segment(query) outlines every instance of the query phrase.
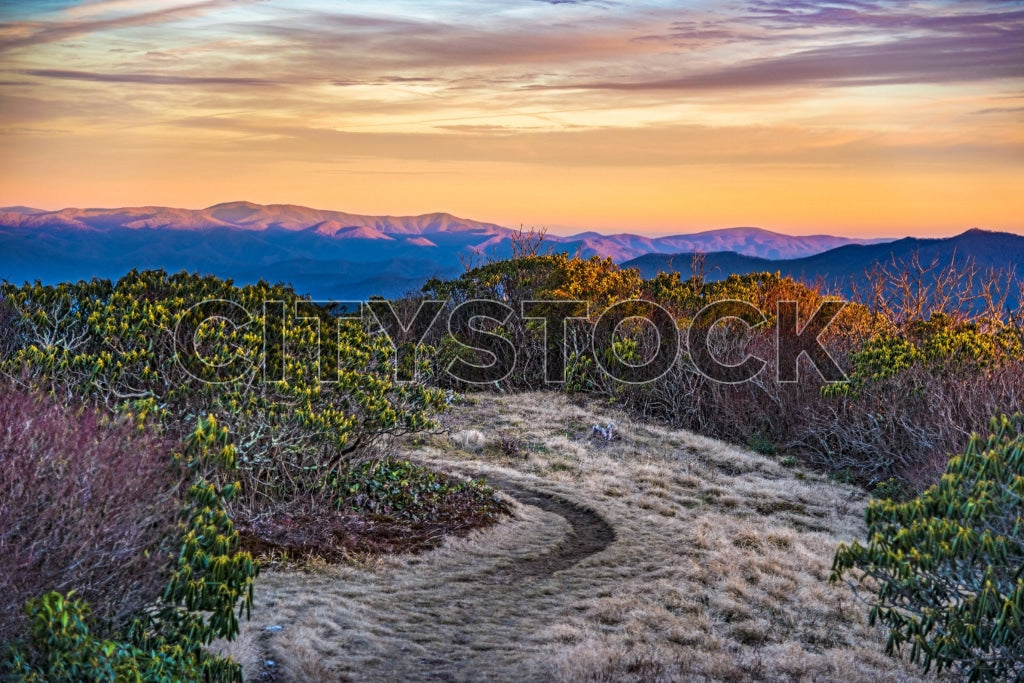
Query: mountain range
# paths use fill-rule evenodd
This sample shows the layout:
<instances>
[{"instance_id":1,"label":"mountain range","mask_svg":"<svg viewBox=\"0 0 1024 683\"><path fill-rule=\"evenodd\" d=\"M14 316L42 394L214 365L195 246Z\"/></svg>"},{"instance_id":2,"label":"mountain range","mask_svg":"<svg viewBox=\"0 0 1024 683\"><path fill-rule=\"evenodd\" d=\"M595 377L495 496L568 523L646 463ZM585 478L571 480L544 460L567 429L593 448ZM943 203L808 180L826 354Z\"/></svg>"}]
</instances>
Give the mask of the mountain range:
<instances>
[{"instance_id":1,"label":"mountain range","mask_svg":"<svg viewBox=\"0 0 1024 683\"><path fill-rule=\"evenodd\" d=\"M809 283L821 283L832 290L849 295L855 290L865 291L869 288L872 269L879 265L898 271L916 262L931 270L923 275L923 282L928 283L944 269L951 266L962 272L970 265L976 272L975 285L979 287L992 271L1014 273L1018 282L1024 283L1024 236L1009 233L973 229L949 238L905 238L885 243L867 245L849 244L803 258L773 260L731 252L703 253L702 273L707 280L720 280L730 275L764 271L775 272ZM679 272L683 280L694 274L692 252L673 255L648 254L623 262L622 267L636 268L647 278L659 272ZM1006 303L1013 308L1020 305L1021 291L1016 291Z\"/></svg>"},{"instance_id":2,"label":"mountain range","mask_svg":"<svg viewBox=\"0 0 1024 683\"><path fill-rule=\"evenodd\" d=\"M509 256L516 231L504 226L437 213L406 217L361 215L292 205L231 202L196 210L164 207L136 207L47 211L24 206L0 207L0 278L15 282L38 280L49 282L97 277L116 278L133 268L157 268L206 272L248 283L260 279L288 282L317 298L364 298L373 294L392 296L417 288L429 277L458 275L474 259ZM586 257L598 255L622 262L644 255L702 252L730 252L758 259L801 259L842 246L883 242L825 235L791 236L755 228L739 227L657 238L631 234L605 235L591 231L569 236L546 235L547 247Z\"/></svg>"}]
</instances>

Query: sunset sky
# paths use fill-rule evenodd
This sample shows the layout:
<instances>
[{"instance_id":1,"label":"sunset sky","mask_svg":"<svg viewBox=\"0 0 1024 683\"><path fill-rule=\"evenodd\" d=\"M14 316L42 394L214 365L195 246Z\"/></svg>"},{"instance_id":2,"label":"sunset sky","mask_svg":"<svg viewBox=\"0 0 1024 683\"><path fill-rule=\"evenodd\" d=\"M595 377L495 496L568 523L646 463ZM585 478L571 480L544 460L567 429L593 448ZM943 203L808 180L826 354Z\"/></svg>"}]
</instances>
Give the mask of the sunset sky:
<instances>
[{"instance_id":1,"label":"sunset sky","mask_svg":"<svg viewBox=\"0 0 1024 683\"><path fill-rule=\"evenodd\" d=\"M155 204L193 208L234 200L295 204L367 214L416 214L437 211L508 225L544 226L559 234L591 229L664 234L745 225L798 234L820 232L875 236L950 235L974 226L1024 233L1024 2L834 2L670 2L554 0L381 1L363 2L114 0L27 2L0 1L0 205L22 204L47 209Z\"/></svg>"}]
</instances>

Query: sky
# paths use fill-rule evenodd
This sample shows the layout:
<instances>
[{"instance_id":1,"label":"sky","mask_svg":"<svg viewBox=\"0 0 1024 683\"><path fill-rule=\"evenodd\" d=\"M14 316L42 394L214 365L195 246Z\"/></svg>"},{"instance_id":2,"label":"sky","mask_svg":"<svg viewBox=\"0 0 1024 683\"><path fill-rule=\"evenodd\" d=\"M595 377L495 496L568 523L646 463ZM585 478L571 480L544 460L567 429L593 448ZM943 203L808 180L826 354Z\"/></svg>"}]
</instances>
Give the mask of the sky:
<instances>
[{"instance_id":1,"label":"sky","mask_svg":"<svg viewBox=\"0 0 1024 683\"><path fill-rule=\"evenodd\" d=\"M583 0L379 0L368 2L281 0L113 0L28 2L0 0L0 204L46 208L156 205L198 208L229 200L297 204L356 213L406 215L443 211L472 219L567 233L589 230L667 234L735 226L756 226L793 234L830 233L862 236L951 235L975 227L1024 233L1024 2L930 2L762 0L719 2Z\"/></svg>"}]
</instances>

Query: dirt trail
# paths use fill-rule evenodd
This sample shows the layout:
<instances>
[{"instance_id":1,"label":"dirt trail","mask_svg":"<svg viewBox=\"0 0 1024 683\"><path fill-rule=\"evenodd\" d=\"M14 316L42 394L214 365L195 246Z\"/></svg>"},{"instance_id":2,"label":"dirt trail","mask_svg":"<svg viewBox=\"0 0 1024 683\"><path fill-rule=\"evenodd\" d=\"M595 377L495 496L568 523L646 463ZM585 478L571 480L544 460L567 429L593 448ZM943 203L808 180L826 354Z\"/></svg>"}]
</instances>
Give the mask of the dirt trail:
<instances>
[{"instance_id":1,"label":"dirt trail","mask_svg":"<svg viewBox=\"0 0 1024 683\"><path fill-rule=\"evenodd\" d=\"M491 477L487 483L511 496L524 505L530 505L563 518L570 524L571 532L564 540L548 552L536 557L524 558L509 564L505 570L488 577L488 582L509 583L549 575L568 569L588 557L604 550L615 540L616 535L612 526L593 510L556 495L520 485L505 479Z\"/></svg>"},{"instance_id":2,"label":"dirt trail","mask_svg":"<svg viewBox=\"0 0 1024 683\"><path fill-rule=\"evenodd\" d=\"M475 429L489 435L513 432L527 445L514 457L503 457L498 448L465 451L454 436L411 445L405 452L419 461L486 480L517 502L510 518L421 554L367 559L360 563L301 571L266 571L257 582L253 617L228 652L245 665L250 680L295 681L655 681L821 681L888 683L916 681L915 670L883 655L884 635L866 624L865 611L845 586L828 585L830 561L838 542L863 536L864 493L740 449L684 432L631 422L624 414L573 405L557 393L487 398L461 410L450 430ZM603 443L587 438L587 425L615 420L616 439Z\"/></svg>"},{"instance_id":3,"label":"dirt trail","mask_svg":"<svg viewBox=\"0 0 1024 683\"><path fill-rule=\"evenodd\" d=\"M506 679L500 672L516 671L518 659L544 641L535 637L539 629L558 618L558 605L550 600L552 595L570 597L578 577L572 576L573 568L609 547L617 537L612 526L594 511L561 495L493 474L487 482L519 502L515 518L481 534L486 540L456 553L434 552L423 563L413 558L404 565L362 575L355 586L349 568L323 574L269 573L260 583L274 593L279 623L264 627L258 638L262 659L276 662L273 667L261 666L260 680L464 681ZM298 659L308 666L320 659L324 670L277 664L296 652L321 639L333 641L344 653L343 663L329 663L314 649ZM342 606L326 598L346 584L350 590ZM540 680L544 677L519 669L517 680Z\"/></svg>"},{"instance_id":4,"label":"dirt trail","mask_svg":"<svg viewBox=\"0 0 1024 683\"><path fill-rule=\"evenodd\" d=\"M556 576L561 572L569 572L583 560L606 549L615 539L614 529L597 513L564 497L501 478L489 477L487 482L516 499L520 504L534 508L534 512L519 511L520 515L535 515L537 510L560 519L547 519L540 536L549 536L553 525L562 532L559 536L544 538L543 543L556 542L540 554L510 558L502 552L492 556L493 567L448 588L453 608L448 614L454 628L446 642L440 642L432 636L424 637L418 629L403 634L411 642L424 648L425 652L404 662L392 661L382 670L364 670L355 677L365 680L399 680L461 681L494 680L487 672L495 670L511 671L539 625L556 616L545 597L571 589ZM423 606L432 605L436 599L435 586L428 582ZM532 539L525 535L519 539L527 547ZM525 671L521 671L521 681L532 677Z\"/></svg>"}]
</instances>

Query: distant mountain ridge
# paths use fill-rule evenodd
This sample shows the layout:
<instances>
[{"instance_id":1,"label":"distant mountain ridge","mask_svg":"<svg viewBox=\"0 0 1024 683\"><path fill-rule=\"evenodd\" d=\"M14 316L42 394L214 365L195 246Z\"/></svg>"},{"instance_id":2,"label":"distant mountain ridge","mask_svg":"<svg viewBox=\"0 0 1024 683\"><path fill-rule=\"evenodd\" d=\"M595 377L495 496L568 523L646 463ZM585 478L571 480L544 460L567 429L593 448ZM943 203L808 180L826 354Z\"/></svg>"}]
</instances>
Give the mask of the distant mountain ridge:
<instances>
[{"instance_id":1,"label":"distant mountain ridge","mask_svg":"<svg viewBox=\"0 0 1024 683\"><path fill-rule=\"evenodd\" d=\"M53 212L24 206L0 207L0 278L16 282L39 279L50 282L98 277L116 278L133 268L200 271L247 282L261 279L289 282L299 291L321 298L391 296L415 289L432 276L450 277L462 273L463 265L484 256L502 258L511 255L515 229L438 212L416 216L370 216L284 204L263 205L239 200L196 210L153 206L113 208L68 208ZM803 258L838 246L880 242L824 235L790 236L755 228L729 228L657 238L631 234L602 235L593 231L569 236L547 235L545 247L586 257L597 255L621 262L646 254L733 251L753 258Z\"/></svg>"},{"instance_id":2,"label":"distant mountain ridge","mask_svg":"<svg viewBox=\"0 0 1024 683\"><path fill-rule=\"evenodd\" d=\"M691 234L653 238L631 234L604 235L592 232L578 234L563 239L579 242L592 251L610 256L617 261L624 261L642 254L653 253L671 254L701 252L731 252L768 259L797 258L810 255L848 244L871 244L891 241L883 238L873 239L850 238L827 235L797 236L787 235L753 227L737 227L705 231Z\"/></svg>"},{"instance_id":3,"label":"distant mountain ridge","mask_svg":"<svg viewBox=\"0 0 1024 683\"><path fill-rule=\"evenodd\" d=\"M916 259L925 266L935 262L939 270L951 264L961 270L970 262L979 272L979 281L991 270L1015 273L1019 281L1024 282L1024 236L1004 232L990 231L975 228L949 238L905 238L887 243L870 245L845 245L820 253L797 259L772 260L725 252L706 253L703 257L703 271L706 278L712 280L722 279L731 274L743 274L762 271L776 272L810 283L821 282L849 295L854 287L865 288L868 284L869 271L876 265L896 267ZM675 255L647 254L621 263L623 267L636 268L647 278L659 272L678 272L684 280L693 274L691 254L683 253ZM1021 305L1018 295L1007 302L1013 306Z\"/></svg>"},{"instance_id":4,"label":"distant mountain ridge","mask_svg":"<svg viewBox=\"0 0 1024 683\"><path fill-rule=\"evenodd\" d=\"M71 228L106 230L118 228L135 229L204 230L223 228L256 231L275 229L290 231L314 230L323 225L335 231L345 228L361 228L391 235L407 234L416 235L427 233L472 230L494 234L507 234L512 230L493 224L458 218L446 213L435 213L409 217L369 216L283 204L263 205L242 201L219 204L199 210L151 206L108 209L90 209L68 208L57 211L44 211L23 207L0 207L0 225L8 227L39 228Z\"/></svg>"},{"instance_id":5,"label":"distant mountain ridge","mask_svg":"<svg viewBox=\"0 0 1024 683\"><path fill-rule=\"evenodd\" d=\"M415 216L370 216L284 204L263 205L242 201L218 204L204 209L187 209L151 206L106 209L90 208L68 208L57 211L48 211L21 206L0 208L0 227L33 229L75 229L100 231L154 229L194 231L232 229L258 232L277 229L292 232L311 232L340 239L385 239L396 236L420 236L438 233L472 232L487 237L474 245L479 250L500 246L516 231L496 224L461 218L445 213L434 213ZM765 258L799 258L846 244L866 244L887 241L883 239L860 239L827 235L793 236L750 227L738 227L663 237L650 237L626 233L610 235L588 232L567 236L548 235L549 242L581 251L584 256L598 254L622 261L647 253L730 251Z\"/></svg>"}]
</instances>

